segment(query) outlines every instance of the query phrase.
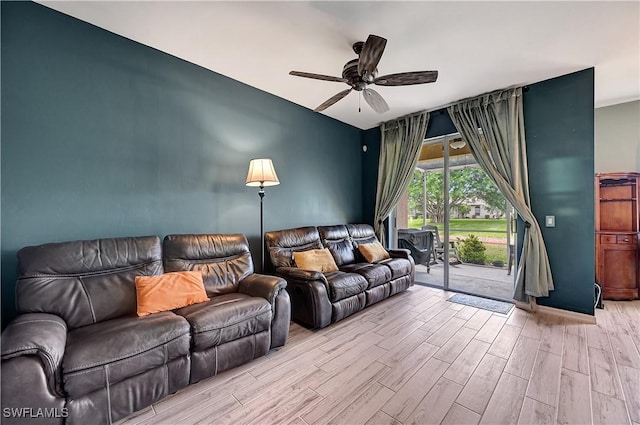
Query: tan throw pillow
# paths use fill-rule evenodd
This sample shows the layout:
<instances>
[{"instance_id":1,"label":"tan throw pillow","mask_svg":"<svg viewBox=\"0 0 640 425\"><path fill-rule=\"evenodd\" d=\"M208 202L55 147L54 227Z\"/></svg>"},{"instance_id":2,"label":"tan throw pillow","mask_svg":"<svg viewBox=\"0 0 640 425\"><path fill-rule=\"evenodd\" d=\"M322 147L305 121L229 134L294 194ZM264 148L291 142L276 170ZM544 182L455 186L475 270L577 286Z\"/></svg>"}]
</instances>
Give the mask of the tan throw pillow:
<instances>
[{"instance_id":1,"label":"tan throw pillow","mask_svg":"<svg viewBox=\"0 0 640 425\"><path fill-rule=\"evenodd\" d=\"M382 245L378 242L369 243L361 244L357 247L367 262L373 263L390 258L389 254Z\"/></svg>"},{"instance_id":2,"label":"tan throw pillow","mask_svg":"<svg viewBox=\"0 0 640 425\"><path fill-rule=\"evenodd\" d=\"M338 268L329 250L326 248L324 249L316 249L304 251L294 252L293 256L297 267L306 270L322 272L322 273L326 272L337 271Z\"/></svg>"},{"instance_id":3,"label":"tan throw pillow","mask_svg":"<svg viewBox=\"0 0 640 425\"><path fill-rule=\"evenodd\" d=\"M136 276L135 281L137 300L137 316L144 316L158 312L171 310L202 302L209 301L204 286L202 275L200 271L184 271L182 272L174 272L151 276Z\"/></svg>"}]
</instances>

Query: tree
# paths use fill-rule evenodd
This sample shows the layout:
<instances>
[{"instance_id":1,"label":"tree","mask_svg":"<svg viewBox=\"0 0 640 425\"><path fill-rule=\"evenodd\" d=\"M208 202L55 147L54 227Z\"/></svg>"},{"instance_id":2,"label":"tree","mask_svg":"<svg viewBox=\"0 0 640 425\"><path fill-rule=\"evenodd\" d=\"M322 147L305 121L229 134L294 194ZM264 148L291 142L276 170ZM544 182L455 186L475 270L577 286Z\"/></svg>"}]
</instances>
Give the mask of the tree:
<instances>
[{"instance_id":1,"label":"tree","mask_svg":"<svg viewBox=\"0 0 640 425\"><path fill-rule=\"evenodd\" d=\"M503 213L506 211L506 202L502 194L492 181L478 166L450 170L450 185L450 208L457 207L459 212L468 211L468 207L465 203L475 199L481 199L486 203L489 209ZM444 180L444 171L426 171L426 183L427 201L426 205L427 215L433 222L440 223L444 221L444 200L443 196ZM423 172L415 169L408 189L409 201L409 210L413 211L413 215L417 217L417 212L422 210L423 200Z\"/></svg>"},{"instance_id":2,"label":"tree","mask_svg":"<svg viewBox=\"0 0 640 425\"><path fill-rule=\"evenodd\" d=\"M459 205L457 210L460 215L464 217L465 216L469 213L471 209L470 206L463 204L461 205Z\"/></svg>"},{"instance_id":3,"label":"tree","mask_svg":"<svg viewBox=\"0 0 640 425\"><path fill-rule=\"evenodd\" d=\"M479 167L471 167L452 171L452 175L456 171L461 171L464 179L468 185L468 192L472 197L483 200L490 210L497 211L503 214L506 212L506 201L502 193L484 171Z\"/></svg>"},{"instance_id":4,"label":"tree","mask_svg":"<svg viewBox=\"0 0 640 425\"><path fill-rule=\"evenodd\" d=\"M422 212L423 192L423 173L417 169L413 171L413 172L409 187L408 188L408 209L411 215L417 218L418 212Z\"/></svg>"}]
</instances>

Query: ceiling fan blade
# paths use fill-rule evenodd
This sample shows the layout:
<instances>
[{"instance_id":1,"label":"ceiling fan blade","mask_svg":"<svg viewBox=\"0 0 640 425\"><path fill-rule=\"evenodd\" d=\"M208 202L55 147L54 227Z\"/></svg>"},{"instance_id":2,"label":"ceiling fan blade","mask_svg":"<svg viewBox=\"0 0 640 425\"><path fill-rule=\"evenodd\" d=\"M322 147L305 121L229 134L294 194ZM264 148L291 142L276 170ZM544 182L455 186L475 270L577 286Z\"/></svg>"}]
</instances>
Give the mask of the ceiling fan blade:
<instances>
[{"instance_id":1,"label":"ceiling fan blade","mask_svg":"<svg viewBox=\"0 0 640 425\"><path fill-rule=\"evenodd\" d=\"M365 100L374 111L378 113L384 113L389 111L389 106L379 93L366 87L363 91L363 95Z\"/></svg>"},{"instance_id":2,"label":"ceiling fan blade","mask_svg":"<svg viewBox=\"0 0 640 425\"><path fill-rule=\"evenodd\" d=\"M376 68L380 60L385 48L387 40L384 38L371 34L368 37L359 56L358 69L359 76L372 75Z\"/></svg>"},{"instance_id":3,"label":"ceiling fan blade","mask_svg":"<svg viewBox=\"0 0 640 425\"><path fill-rule=\"evenodd\" d=\"M342 78L324 75L311 73L301 72L295 71L291 71L289 74L293 76L303 77L308 78L328 81L337 82L341 82L345 83L348 81L344 78Z\"/></svg>"},{"instance_id":4,"label":"ceiling fan blade","mask_svg":"<svg viewBox=\"0 0 640 425\"><path fill-rule=\"evenodd\" d=\"M374 80L374 84L385 86L399 86L421 84L435 82L438 76L438 71L419 71L415 72L408 72L385 75L379 77Z\"/></svg>"},{"instance_id":5,"label":"ceiling fan blade","mask_svg":"<svg viewBox=\"0 0 640 425\"><path fill-rule=\"evenodd\" d=\"M316 108L315 110L313 111L318 112L322 111L331 106L343 98L347 95L353 90L350 88L340 92L327 100Z\"/></svg>"}]
</instances>

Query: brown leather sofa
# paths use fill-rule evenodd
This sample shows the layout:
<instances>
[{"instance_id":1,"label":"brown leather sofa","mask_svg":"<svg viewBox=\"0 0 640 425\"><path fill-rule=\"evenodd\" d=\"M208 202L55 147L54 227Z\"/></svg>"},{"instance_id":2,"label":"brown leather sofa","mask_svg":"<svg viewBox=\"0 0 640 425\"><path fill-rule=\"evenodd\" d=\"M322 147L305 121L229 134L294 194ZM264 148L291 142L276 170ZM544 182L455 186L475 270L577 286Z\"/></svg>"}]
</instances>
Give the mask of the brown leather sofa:
<instances>
[{"instance_id":1,"label":"brown leather sofa","mask_svg":"<svg viewBox=\"0 0 640 425\"><path fill-rule=\"evenodd\" d=\"M415 271L414 261L407 250L388 250L391 258L372 264L368 263L362 258L358 249L358 244L378 242L372 227L364 224L293 228L265 233L266 265L268 270L287 280L287 290L291 298L292 319L311 328L322 328L327 326L410 287L414 283ZM293 258L295 252L323 248L329 249L340 271L324 273L297 268Z\"/></svg>"},{"instance_id":2,"label":"brown leather sofa","mask_svg":"<svg viewBox=\"0 0 640 425\"><path fill-rule=\"evenodd\" d=\"M188 385L266 354L270 348L285 344L290 323L290 304L285 281L277 277L254 274L248 243L244 235L168 235L162 245L156 236L106 239L49 244L24 248L18 252L17 308L20 315L3 331L1 374L3 423L17 422L99 424L110 424ZM201 270L206 291L210 301L141 317L136 316L135 276L159 274L179 270Z\"/></svg>"}]
</instances>

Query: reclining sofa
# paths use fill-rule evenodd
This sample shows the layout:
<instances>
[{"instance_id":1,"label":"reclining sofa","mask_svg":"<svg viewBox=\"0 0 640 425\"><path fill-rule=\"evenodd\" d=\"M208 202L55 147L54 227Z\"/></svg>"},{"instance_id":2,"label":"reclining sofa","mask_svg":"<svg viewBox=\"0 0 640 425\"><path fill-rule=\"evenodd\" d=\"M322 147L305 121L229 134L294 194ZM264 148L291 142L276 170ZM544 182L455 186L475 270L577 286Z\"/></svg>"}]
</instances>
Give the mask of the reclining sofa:
<instances>
[{"instance_id":1,"label":"reclining sofa","mask_svg":"<svg viewBox=\"0 0 640 425\"><path fill-rule=\"evenodd\" d=\"M190 384L252 360L267 353L271 347L285 345L290 319L290 304L285 281L277 277L254 274L251 256L246 238L241 234L218 235L168 235L161 244L157 236L107 239L49 244L24 248L18 252L17 310L20 314L2 333L2 399L3 423L20 422L17 416L26 416L24 423L110 424ZM178 309L137 317L135 276L160 275L164 272L201 270L205 291L210 300Z\"/></svg>"},{"instance_id":2,"label":"reclining sofa","mask_svg":"<svg viewBox=\"0 0 640 425\"><path fill-rule=\"evenodd\" d=\"M265 233L266 266L269 271L287 280L287 287L291 300L292 319L310 328L323 328L410 287L414 284L415 270L414 260L406 249L388 250L390 258L374 263L366 262L358 249L359 245L379 242L372 227L365 224L293 228ZM339 271L324 272L305 270L297 267L294 256L296 252L320 249L327 248L335 261Z\"/></svg>"}]
</instances>

